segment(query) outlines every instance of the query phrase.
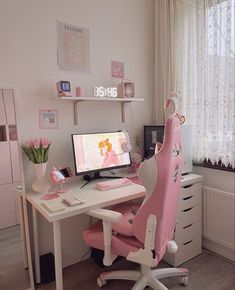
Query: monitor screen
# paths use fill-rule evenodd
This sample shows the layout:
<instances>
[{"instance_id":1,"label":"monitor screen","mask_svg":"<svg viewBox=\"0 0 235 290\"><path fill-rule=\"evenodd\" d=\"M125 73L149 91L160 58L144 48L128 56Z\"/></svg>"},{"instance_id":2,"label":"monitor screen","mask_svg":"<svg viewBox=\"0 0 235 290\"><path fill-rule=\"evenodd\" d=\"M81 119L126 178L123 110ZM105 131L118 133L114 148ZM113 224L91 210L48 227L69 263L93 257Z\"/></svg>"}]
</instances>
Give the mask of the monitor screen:
<instances>
[{"instance_id":1,"label":"monitor screen","mask_svg":"<svg viewBox=\"0 0 235 290\"><path fill-rule=\"evenodd\" d=\"M128 152L123 152L122 144L127 141L125 133L121 131L117 132L105 133L79 134L72 134L72 140L74 153L75 169L76 175L85 174L85 173L102 171L116 168L123 167L130 165L130 156Z\"/></svg>"},{"instance_id":2,"label":"monitor screen","mask_svg":"<svg viewBox=\"0 0 235 290\"><path fill-rule=\"evenodd\" d=\"M70 82L66 81L61 81L61 91L68 92L72 91L71 90L70 86Z\"/></svg>"}]
</instances>

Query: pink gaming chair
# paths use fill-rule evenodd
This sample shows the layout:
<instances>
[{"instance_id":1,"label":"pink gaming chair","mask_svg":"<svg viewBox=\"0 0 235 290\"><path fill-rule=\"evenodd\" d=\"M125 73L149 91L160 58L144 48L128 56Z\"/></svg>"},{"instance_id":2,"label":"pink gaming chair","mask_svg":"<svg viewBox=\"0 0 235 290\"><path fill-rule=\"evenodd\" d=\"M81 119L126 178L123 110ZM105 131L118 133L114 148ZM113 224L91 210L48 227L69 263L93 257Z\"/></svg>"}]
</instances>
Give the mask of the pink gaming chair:
<instances>
[{"instance_id":1,"label":"pink gaming chair","mask_svg":"<svg viewBox=\"0 0 235 290\"><path fill-rule=\"evenodd\" d=\"M166 123L164 140L160 150L151 158L143 162L139 168L138 175L140 181L146 189L146 196L142 205L138 208L136 205L124 204L116 206L112 211L104 209L95 210L90 212L90 215L103 219L103 222L98 222L88 229L84 231L83 236L86 243L92 247L104 250L104 257L103 261L105 265L111 265L113 260L119 255L125 257L129 260L140 264L141 268L140 271L115 271L102 273L97 280L99 287L105 285L107 280L112 279L124 279L136 281L132 290L139 290L149 286L155 289L165 290L167 289L158 279L167 277L180 276L180 283L186 285L188 282L188 269L177 268L159 269L151 269L158 265L167 250L173 253L177 251L177 245L172 241L176 224L177 206L180 189L181 170L182 166L180 135L180 122L177 115L172 114Z\"/></svg>"}]
</instances>

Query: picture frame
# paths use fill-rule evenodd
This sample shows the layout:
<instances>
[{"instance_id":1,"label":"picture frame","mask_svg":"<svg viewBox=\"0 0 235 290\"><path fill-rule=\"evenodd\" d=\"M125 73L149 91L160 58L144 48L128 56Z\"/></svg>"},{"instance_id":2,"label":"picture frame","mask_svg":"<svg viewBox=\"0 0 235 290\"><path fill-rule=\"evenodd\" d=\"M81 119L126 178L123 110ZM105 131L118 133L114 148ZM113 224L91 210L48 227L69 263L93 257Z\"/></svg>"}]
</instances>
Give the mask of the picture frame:
<instances>
[{"instance_id":1,"label":"picture frame","mask_svg":"<svg viewBox=\"0 0 235 290\"><path fill-rule=\"evenodd\" d=\"M134 82L129 80L122 80L122 81L118 86L118 96L122 98L134 98L135 93L134 90Z\"/></svg>"},{"instance_id":2,"label":"picture frame","mask_svg":"<svg viewBox=\"0 0 235 290\"><path fill-rule=\"evenodd\" d=\"M57 43L58 47L58 65L61 70L70 71L84 72L89 73L90 71L90 46L89 41L90 43L89 28L84 27L70 24L57 21L57 35L58 39Z\"/></svg>"},{"instance_id":3,"label":"picture frame","mask_svg":"<svg viewBox=\"0 0 235 290\"><path fill-rule=\"evenodd\" d=\"M58 111L54 109L40 109L39 112L39 128L42 129L57 129L58 127Z\"/></svg>"},{"instance_id":4,"label":"picture frame","mask_svg":"<svg viewBox=\"0 0 235 290\"><path fill-rule=\"evenodd\" d=\"M124 79L124 69L125 67L124 62L117 61L113 61L112 59L111 64L111 75L113 78L117 78Z\"/></svg>"}]
</instances>

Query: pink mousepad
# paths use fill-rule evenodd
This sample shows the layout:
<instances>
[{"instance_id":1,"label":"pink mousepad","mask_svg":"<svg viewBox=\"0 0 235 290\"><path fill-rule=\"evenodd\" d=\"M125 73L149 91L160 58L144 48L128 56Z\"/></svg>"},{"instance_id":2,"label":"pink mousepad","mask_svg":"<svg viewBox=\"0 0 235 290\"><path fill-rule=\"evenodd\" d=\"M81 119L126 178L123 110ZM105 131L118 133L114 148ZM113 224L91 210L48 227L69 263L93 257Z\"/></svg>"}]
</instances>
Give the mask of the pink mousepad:
<instances>
[{"instance_id":1,"label":"pink mousepad","mask_svg":"<svg viewBox=\"0 0 235 290\"><path fill-rule=\"evenodd\" d=\"M41 198L41 199L46 200L51 200L59 197L60 195L56 192L51 192L53 193L48 193L43 195Z\"/></svg>"}]
</instances>

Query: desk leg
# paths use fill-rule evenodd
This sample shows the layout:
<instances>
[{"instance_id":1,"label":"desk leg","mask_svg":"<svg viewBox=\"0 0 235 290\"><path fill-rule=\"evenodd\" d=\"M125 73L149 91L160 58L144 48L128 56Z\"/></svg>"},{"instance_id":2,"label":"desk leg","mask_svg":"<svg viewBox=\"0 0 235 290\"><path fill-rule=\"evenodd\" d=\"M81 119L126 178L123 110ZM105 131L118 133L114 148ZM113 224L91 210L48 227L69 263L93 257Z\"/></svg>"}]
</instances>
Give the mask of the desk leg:
<instances>
[{"instance_id":1,"label":"desk leg","mask_svg":"<svg viewBox=\"0 0 235 290\"><path fill-rule=\"evenodd\" d=\"M33 232L34 248L34 252L35 266L36 282L38 285L41 281L40 270L40 258L39 254L38 233L37 213L37 211L34 207L32 208L33 214Z\"/></svg>"},{"instance_id":2,"label":"desk leg","mask_svg":"<svg viewBox=\"0 0 235 290\"><path fill-rule=\"evenodd\" d=\"M23 210L23 199L21 195L18 196L19 200L19 204L20 222L21 235L23 251L24 267L26 269L28 269L28 257L26 241L25 223L25 220Z\"/></svg>"},{"instance_id":3,"label":"desk leg","mask_svg":"<svg viewBox=\"0 0 235 290\"><path fill-rule=\"evenodd\" d=\"M35 290L34 280L34 276L33 269L31 251L30 243L29 226L28 219L27 202L26 196L24 193L22 196L23 212L25 227L25 228L26 246L28 259L29 273L30 283L31 287L30 290Z\"/></svg>"},{"instance_id":4,"label":"desk leg","mask_svg":"<svg viewBox=\"0 0 235 290\"><path fill-rule=\"evenodd\" d=\"M54 243L54 247L55 263L56 285L56 290L63 290L63 280L62 261L61 242L61 236L60 221L54 221L53 224Z\"/></svg>"}]
</instances>

